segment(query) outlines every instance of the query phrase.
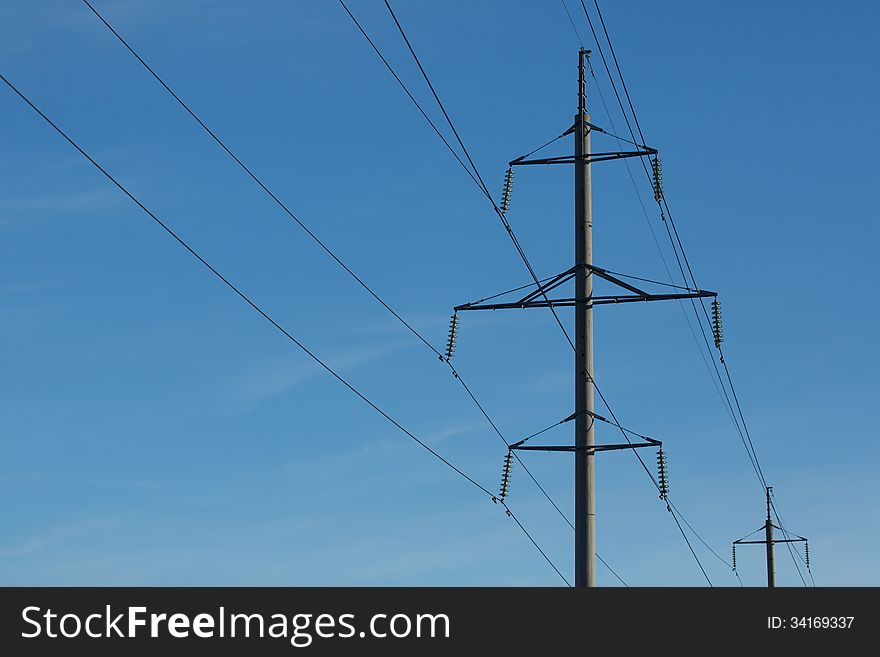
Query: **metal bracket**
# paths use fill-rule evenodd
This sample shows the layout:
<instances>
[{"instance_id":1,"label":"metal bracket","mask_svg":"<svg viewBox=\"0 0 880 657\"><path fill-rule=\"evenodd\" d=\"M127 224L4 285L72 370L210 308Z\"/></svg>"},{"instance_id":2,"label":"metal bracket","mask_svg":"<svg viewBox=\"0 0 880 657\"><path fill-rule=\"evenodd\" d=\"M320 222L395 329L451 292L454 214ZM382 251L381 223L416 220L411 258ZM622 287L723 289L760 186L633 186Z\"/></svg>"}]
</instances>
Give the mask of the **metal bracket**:
<instances>
[{"instance_id":1,"label":"metal bracket","mask_svg":"<svg viewBox=\"0 0 880 657\"><path fill-rule=\"evenodd\" d=\"M793 536L796 538L786 539L773 539L773 543L790 543L807 542L807 539L791 532L783 529L771 522L772 527L784 533L786 535ZM739 545L742 544L766 544L767 540L744 540L759 531L765 530L764 525L747 536L741 539L733 541L733 544Z\"/></svg>"},{"instance_id":2,"label":"metal bracket","mask_svg":"<svg viewBox=\"0 0 880 657\"><path fill-rule=\"evenodd\" d=\"M552 307L572 307L585 302L587 308L600 305L695 298L716 297L716 292L700 290L689 290L689 292L657 294L647 292L618 278L602 268L592 265L577 265L543 283L527 294L516 301L504 303L485 304L472 302L455 307L455 311L519 309ZM552 299L544 299L547 293L566 283L574 278L580 266L586 268L590 273L630 292L628 295L593 295L581 300L571 297Z\"/></svg>"},{"instance_id":3,"label":"metal bracket","mask_svg":"<svg viewBox=\"0 0 880 657\"><path fill-rule=\"evenodd\" d=\"M807 539L777 539L773 538L773 543L788 543L805 542ZM734 541L733 544L765 544L768 542L765 540L759 541Z\"/></svg>"},{"instance_id":4,"label":"metal bracket","mask_svg":"<svg viewBox=\"0 0 880 657\"><path fill-rule=\"evenodd\" d=\"M509 445L509 450L560 452L572 452L585 451L589 453L648 447L658 447L662 446L662 441L638 434L634 434L646 442L638 443L595 445L586 447L578 447L571 445L524 445L528 438ZM582 412L602 422L611 422L602 416L586 409ZM574 413L563 420L560 424L573 420L577 417L578 413Z\"/></svg>"},{"instance_id":5,"label":"metal bracket","mask_svg":"<svg viewBox=\"0 0 880 657\"><path fill-rule=\"evenodd\" d=\"M584 155L574 155L532 159L518 158L509 162L509 166L536 165L571 164L578 162L592 163L638 157L644 157L657 154L658 150L648 147L634 151L600 152Z\"/></svg>"},{"instance_id":6,"label":"metal bracket","mask_svg":"<svg viewBox=\"0 0 880 657\"><path fill-rule=\"evenodd\" d=\"M660 441L654 441L643 443L596 445L590 446L579 447L572 445L526 445L510 446L510 450L540 451L555 452L571 452L584 451L591 453L605 451L611 451L627 449L634 449L646 447L657 447L661 444Z\"/></svg>"}]
</instances>

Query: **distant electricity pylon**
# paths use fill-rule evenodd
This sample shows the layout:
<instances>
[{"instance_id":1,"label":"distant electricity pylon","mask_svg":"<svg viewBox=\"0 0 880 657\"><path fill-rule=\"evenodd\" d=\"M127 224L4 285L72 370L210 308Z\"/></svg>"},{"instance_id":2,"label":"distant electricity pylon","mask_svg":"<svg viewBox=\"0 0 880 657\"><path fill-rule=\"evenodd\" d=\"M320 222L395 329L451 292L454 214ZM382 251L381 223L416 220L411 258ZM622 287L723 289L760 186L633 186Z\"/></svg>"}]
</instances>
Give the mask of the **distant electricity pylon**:
<instances>
[{"instance_id":1,"label":"distant electricity pylon","mask_svg":"<svg viewBox=\"0 0 880 657\"><path fill-rule=\"evenodd\" d=\"M733 571L737 570L736 557L736 546L744 544L764 544L766 548L767 574L767 587L776 587L776 573L774 544L779 543L804 543L804 561L809 572L810 566L810 557L808 539L791 533L772 523L771 516L771 497L772 487L766 487L766 497L767 513L764 526L744 537L733 542L732 555L732 561ZM745 540L763 529L765 533L765 540ZM780 539L774 538L774 528L783 532L784 538ZM787 538L791 535L795 538Z\"/></svg>"},{"instance_id":2,"label":"distant electricity pylon","mask_svg":"<svg viewBox=\"0 0 880 657\"><path fill-rule=\"evenodd\" d=\"M526 295L493 303L471 302L456 307L450 334L450 352L454 345L458 323L458 313L465 311L544 308L573 307L575 312L574 360L575 368L575 412L564 421L575 420L574 444L556 445L527 445L528 438L510 445L509 450L529 450L573 453L575 462L575 586L580 587L596 586L596 541L594 459L597 452L662 446L660 441L642 436L643 442L629 442L625 444L596 444L594 426L596 420L610 422L595 412L594 395L596 390L593 375L593 307L602 305L718 296L715 292L683 288L684 292L654 294L646 291L593 264L591 167L592 163L630 158L654 156L651 163L654 174L654 195L662 196L662 183L657 149L642 145L631 151L591 152L591 131L606 132L589 122L585 84L586 61L591 51L579 50L578 107L574 125L560 136L574 135L574 155L529 159L531 153L511 161L505 177L500 210L506 215L510 205L514 166L574 164L575 177L574 246L575 265L553 277L532 286ZM595 277L616 287L616 294L597 295L592 291ZM551 299L548 294L574 280L574 296ZM663 500L668 492L665 458L661 453L659 461L662 472L658 486ZM502 488L504 496L509 492L509 460L506 456ZM499 299L510 292L483 299Z\"/></svg>"}]
</instances>

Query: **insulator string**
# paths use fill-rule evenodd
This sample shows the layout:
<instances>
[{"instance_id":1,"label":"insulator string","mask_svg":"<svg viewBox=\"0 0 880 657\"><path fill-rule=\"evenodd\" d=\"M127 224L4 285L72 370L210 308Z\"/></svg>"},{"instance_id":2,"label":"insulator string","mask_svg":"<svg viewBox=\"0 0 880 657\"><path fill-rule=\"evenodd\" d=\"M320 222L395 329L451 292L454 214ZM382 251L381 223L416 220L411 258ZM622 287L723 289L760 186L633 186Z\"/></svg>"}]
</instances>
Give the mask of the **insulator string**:
<instances>
[{"instance_id":1,"label":"insulator string","mask_svg":"<svg viewBox=\"0 0 880 657\"><path fill-rule=\"evenodd\" d=\"M512 451L508 451L503 463L502 476L499 497L502 502L509 496L510 488L510 482L513 459L513 455Z\"/></svg>"},{"instance_id":2,"label":"insulator string","mask_svg":"<svg viewBox=\"0 0 880 657\"><path fill-rule=\"evenodd\" d=\"M459 317L456 311L450 319L450 326L448 336L447 345L445 353L445 360L450 361L453 357L456 345L459 322Z\"/></svg>"}]
</instances>

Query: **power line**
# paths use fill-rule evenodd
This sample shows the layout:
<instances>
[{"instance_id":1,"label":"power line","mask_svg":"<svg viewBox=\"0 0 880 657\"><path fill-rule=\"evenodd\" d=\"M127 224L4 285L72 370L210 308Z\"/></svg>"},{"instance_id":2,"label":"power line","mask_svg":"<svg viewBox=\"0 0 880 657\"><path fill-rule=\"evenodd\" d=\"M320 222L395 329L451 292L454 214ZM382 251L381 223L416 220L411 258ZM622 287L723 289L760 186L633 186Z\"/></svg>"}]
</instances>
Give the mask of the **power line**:
<instances>
[{"instance_id":1,"label":"power line","mask_svg":"<svg viewBox=\"0 0 880 657\"><path fill-rule=\"evenodd\" d=\"M458 374L456 369L449 363L454 375L459 381L466 392L470 397L496 433L508 449L511 444L503 435L495 423L490 417L481 403L479 402L470 389ZM571 526L571 522L555 501L522 460L518 454L514 453L514 457L534 484L562 518Z\"/></svg>"},{"instance_id":2,"label":"power line","mask_svg":"<svg viewBox=\"0 0 880 657\"><path fill-rule=\"evenodd\" d=\"M596 558L611 572L614 577L624 585L625 588L630 586L619 576L617 572L615 572L609 564L597 553Z\"/></svg>"},{"instance_id":3,"label":"power line","mask_svg":"<svg viewBox=\"0 0 880 657\"><path fill-rule=\"evenodd\" d=\"M474 175L433 121L396 72L354 15L349 9L343 0L339 0L340 4L398 84L415 106L463 169L479 188L480 184Z\"/></svg>"},{"instance_id":4,"label":"power line","mask_svg":"<svg viewBox=\"0 0 880 657\"><path fill-rule=\"evenodd\" d=\"M667 504L667 509L673 517L680 532L697 563L699 568L712 588L713 585L678 520L680 518L700 542L719 560L728 567L732 565L721 557L705 540L672 502L667 492L663 498ZM628 443L633 444L627 435L631 434L647 441L654 440L646 436L621 426L616 419L612 421L595 415L594 419L616 426L622 432ZM658 491L662 493L660 485L639 454L633 450L643 468Z\"/></svg>"},{"instance_id":5,"label":"power line","mask_svg":"<svg viewBox=\"0 0 880 657\"><path fill-rule=\"evenodd\" d=\"M492 203L504 223L507 223L493 199L443 105L406 35L388 3L386 5L429 86L466 157L471 166L469 168L434 123L382 53L343 0L339 0L343 8L385 66L406 94L468 175ZM437 350L432 347L433 351L450 366L455 377L460 383L506 446L510 444L469 388L449 360L444 358ZM533 482L562 518L571 526L570 520L534 476L518 454L513 455ZM538 151L562 136L551 140L537 149ZM507 225L512 238L517 240Z\"/></svg>"},{"instance_id":6,"label":"power line","mask_svg":"<svg viewBox=\"0 0 880 657\"><path fill-rule=\"evenodd\" d=\"M678 519L676 512L673 511L671 505L669 510L682 536L686 543L688 548L696 561L703 575L711 588L713 584L705 570L690 541L684 531Z\"/></svg>"},{"instance_id":7,"label":"power line","mask_svg":"<svg viewBox=\"0 0 880 657\"><path fill-rule=\"evenodd\" d=\"M708 342L708 338L694 300L689 299L697 319L697 323L700 329L705 346L710 355L709 359L721 385L718 389L727 405L731 419L744 446L749 457L752 466L763 488L767 486L762 473L749 435L741 429L739 423L736 418L736 413L734 409L734 405L728 393L719 369L717 364L712 356L711 348ZM600 41L589 13L583 0L581 0L581 5L592 34L596 43L606 72L629 132L633 140L636 139L634 131L623 103L614 81L614 77L611 71L606 58ZM658 201L661 206L661 218L673 248L674 255L686 286L688 282L673 235L670 229L670 224L675 227L664 195ZM649 183L651 182L651 176L644 162L640 159L642 166ZM623 78L618 63L618 76L623 84ZM666 221L662 211L664 207L669 218L668 222ZM611 47L610 39L606 30L606 39ZM694 287L697 285L693 275L691 277ZM643 141L644 137L639 126L637 126ZM708 319L705 309L701 301L701 306ZM614 59L617 64L616 55ZM637 122L635 115L633 119ZM687 269L691 270L689 264ZM688 323L690 327L690 321L688 318ZM697 339L695 333L693 338ZM677 229L674 234L677 236ZM652 233L653 235L653 228L651 228ZM667 266L667 274L669 272ZM608 111L606 105L606 112ZM693 332L692 326L691 331Z\"/></svg>"},{"instance_id":8,"label":"power line","mask_svg":"<svg viewBox=\"0 0 880 657\"><path fill-rule=\"evenodd\" d=\"M386 6L419 69L431 92L473 171L483 191L494 204L491 194L489 191L460 136L455 126L445 108L422 64L415 52L406 34L396 16L388 0L383 0Z\"/></svg>"},{"instance_id":9,"label":"power line","mask_svg":"<svg viewBox=\"0 0 880 657\"><path fill-rule=\"evenodd\" d=\"M221 273L184 240L168 225L161 220L100 164L4 76L0 73L0 79L22 100L50 126L145 213L168 235L172 238L241 299L290 341L298 347L311 359L380 415L437 459L487 496L494 502L498 501L496 496L406 428L354 386L278 323L263 309L229 279ZM522 524L502 501L504 508L541 554L566 583L565 578Z\"/></svg>"},{"instance_id":10,"label":"power line","mask_svg":"<svg viewBox=\"0 0 880 657\"><path fill-rule=\"evenodd\" d=\"M725 360L720 345L718 349L721 354L720 360L722 364L739 416L744 431L753 456L756 470L759 478L766 488L766 481L755 449L752 440L732 379L728 366ZM701 305L705 313L705 307ZM707 321L710 321L707 314Z\"/></svg>"},{"instance_id":11,"label":"power line","mask_svg":"<svg viewBox=\"0 0 880 657\"><path fill-rule=\"evenodd\" d=\"M290 218L341 267L378 302L425 345L439 356L440 352L421 334L392 308L368 285L351 269L302 221L267 186L220 138L165 82L88 0L83 0L84 3L152 76L230 157Z\"/></svg>"},{"instance_id":12,"label":"power line","mask_svg":"<svg viewBox=\"0 0 880 657\"><path fill-rule=\"evenodd\" d=\"M561 425L573 418L569 417L554 423L542 429L531 434L519 442L520 445ZM629 586L613 568L597 553L597 559L610 571L612 575L626 587ZM574 525L568 517L556 507L559 512L567 524L574 530ZM533 477L533 482L538 483ZM528 472L528 468L523 468ZM554 501L550 501L556 506Z\"/></svg>"},{"instance_id":13,"label":"power line","mask_svg":"<svg viewBox=\"0 0 880 657\"><path fill-rule=\"evenodd\" d=\"M550 300L542 289L538 278L532 265L505 215L496 203L491 193L488 189L470 155L424 68L403 28L393 11L388 0L383 0L421 73L472 168L479 187L492 206L513 243L520 257L543 296L558 325L566 337L572 349L576 351L573 343ZM591 379L591 374L587 372Z\"/></svg>"},{"instance_id":14,"label":"power line","mask_svg":"<svg viewBox=\"0 0 880 657\"><path fill-rule=\"evenodd\" d=\"M736 419L731 401L714 358L711 358L711 348L701 319L695 301L690 299L706 347L717 376L721 384L721 388L736 428L746 450L763 490L767 484L763 474L730 377L728 370L727 377L742 424L742 430ZM693 285L698 286L666 200L665 195L661 194L657 201L661 207L661 214L679 269L686 284L687 280L682 262L683 259L688 271ZM640 138L645 140L609 34L597 0L593 1L622 86ZM583 10L598 48L606 71L632 139L635 140L635 135L619 94L598 36L583 0L580 0ZM641 165L650 184L651 176L643 160ZM708 324L712 325L702 300L700 304ZM726 371L727 366L722 356L721 361ZM666 215L670 221L664 221ZM665 217L662 212L665 208Z\"/></svg>"},{"instance_id":15,"label":"power line","mask_svg":"<svg viewBox=\"0 0 880 657\"><path fill-rule=\"evenodd\" d=\"M670 505L676 513L678 513L685 524L704 546L711 553L724 565L732 569L732 564L718 554L700 535L680 512L675 505L670 502Z\"/></svg>"},{"instance_id":16,"label":"power line","mask_svg":"<svg viewBox=\"0 0 880 657\"><path fill-rule=\"evenodd\" d=\"M468 175L492 203L504 223L507 223L493 199L449 117L426 73L407 38L390 5L386 4L419 67L423 74L454 133L472 168L468 167L428 115L365 30L343 0L339 0L343 8L385 66L419 111ZM437 350L431 347L434 352L449 365L455 377L460 383L506 446L511 445L500 431L483 406L476 398L449 360L444 358ZM518 454L513 454L517 461L540 491L564 520L571 526L570 520L534 476ZM544 147L561 137L557 137L538 148L537 151ZM517 240L507 225L512 238ZM524 253L520 251L524 258Z\"/></svg>"},{"instance_id":17,"label":"power line","mask_svg":"<svg viewBox=\"0 0 880 657\"><path fill-rule=\"evenodd\" d=\"M469 168L430 118L427 113L416 99L343 0L339 0L342 7L394 78L422 115L475 184L491 203L535 282L540 286L540 282L535 273L511 226L491 195L460 136L403 29L390 5L386 2L387 7L441 110L469 163ZM549 494L533 475L519 455L513 455L533 482L562 518L573 528L572 523ZM461 384L504 443L510 445L506 439L467 386L449 360L440 355L441 360L445 360ZM555 309L551 308L558 324L565 331L556 313ZM542 148L562 137L561 135L538 148Z\"/></svg>"},{"instance_id":18,"label":"power line","mask_svg":"<svg viewBox=\"0 0 880 657\"><path fill-rule=\"evenodd\" d=\"M522 260L536 285L540 286L540 282L531 263L506 217L495 201L484 181L468 151L434 87L425 69L417 55L405 31L394 13L388 1L385 0L385 4L421 73L433 95L472 169L478 186L492 206L502 223ZM558 324L568 338L573 350L573 344L551 303L549 306ZM543 298L550 304L546 294L542 292Z\"/></svg>"},{"instance_id":19,"label":"power line","mask_svg":"<svg viewBox=\"0 0 880 657\"><path fill-rule=\"evenodd\" d=\"M571 585L567 578L564 576L544 551L535 541L531 535L520 522L518 518L514 515L507 505L502 500L501 504L505 509L508 516L510 516L525 534L544 558L553 568L562 580L570 587Z\"/></svg>"},{"instance_id":20,"label":"power line","mask_svg":"<svg viewBox=\"0 0 880 657\"><path fill-rule=\"evenodd\" d=\"M738 425L734 420L747 452L763 489L767 487L757 454L740 405L737 394L720 346L717 346L721 356L720 360L725 371L728 383L742 426L741 432ZM698 285L683 246L680 236L675 225L673 217L664 194L660 194L658 201L669 220L664 222L673 250L684 280L687 284L687 277L682 266L682 259L694 286ZM644 136L624 78L609 34L597 0L594 0L594 4L622 86L640 138L644 141ZM585 15L589 23L613 87L631 135L636 139L619 96L597 35L585 6L581 0ZM706 334L701 320L696 310L696 302L691 300L707 349L711 353ZM704 304L700 300L700 306L707 322L711 327L711 322ZM720 380L721 376L713 357L712 361ZM650 177L646 165L642 162L647 177L650 183ZM727 398L728 406L731 400ZM678 259L681 252L681 260Z\"/></svg>"},{"instance_id":21,"label":"power line","mask_svg":"<svg viewBox=\"0 0 880 657\"><path fill-rule=\"evenodd\" d=\"M485 418L504 443L509 446L508 442L459 373L437 348L387 303L333 251L271 191L268 187L180 97L156 72L88 0L82 1L150 74L260 188L317 244L347 273L393 316L442 361L449 366L455 378L460 384ZM340 3L397 81L459 163L479 186L479 183L400 78L344 3L340 0ZM567 520L565 515L517 454L516 456L525 472L560 515Z\"/></svg>"},{"instance_id":22,"label":"power line","mask_svg":"<svg viewBox=\"0 0 880 657\"><path fill-rule=\"evenodd\" d=\"M676 516L677 510L673 511L673 506L668 494L664 498L667 504L667 508L686 543L700 570L711 587L713 585L705 570L699 557L694 550L692 546ZM650 470L637 450L631 450L657 490L662 495L663 492L658 482ZM605 401L604 396L602 398L608 410L614 420L613 424L618 427L628 444L633 444L629 437L628 432L619 422L613 411ZM691 529L705 545L705 542L696 532L691 525ZM596 389L599 392L598 386Z\"/></svg>"},{"instance_id":23,"label":"power line","mask_svg":"<svg viewBox=\"0 0 880 657\"><path fill-rule=\"evenodd\" d=\"M644 203L630 166L629 161L625 159L623 163L636 195L639 205L664 269L671 284L673 277L659 241ZM718 382L713 374L709 361L713 359L710 352L708 361L696 335L690 318L682 300L678 300L678 304L698 351L716 390L723 404L725 399ZM616 132L614 121L604 96L593 66L590 63L589 70L596 84L596 88L606 115L612 128ZM618 146L622 149L620 141L624 139L615 134L614 138L618 140ZM732 409L724 406L733 421ZM683 289L691 289L686 285ZM624 140L630 143L635 143L628 140ZM696 321L700 321L698 316Z\"/></svg>"},{"instance_id":24,"label":"power line","mask_svg":"<svg viewBox=\"0 0 880 657\"><path fill-rule=\"evenodd\" d=\"M644 137L629 93L624 79L609 35L597 0L593 0L596 8L599 19L608 43L610 51L621 81L624 92L626 97L640 136L644 141Z\"/></svg>"},{"instance_id":25,"label":"power line","mask_svg":"<svg viewBox=\"0 0 880 657\"><path fill-rule=\"evenodd\" d=\"M801 570L801 568L795 555L795 552L790 543L785 543L788 552L795 567L797 573L804 587L808 587L809 586ZM773 511L776 516L777 520L780 524L779 528L782 532L784 538L788 539L791 534L786 530L779 519L779 514L775 507L773 507ZM815 586L815 582L813 582L813 586Z\"/></svg>"},{"instance_id":26,"label":"power line","mask_svg":"<svg viewBox=\"0 0 880 657\"><path fill-rule=\"evenodd\" d=\"M565 13L572 28L574 32L578 42L581 48L583 48L583 42L567 5L566 0L560 0Z\"/></svg>"},{"instance_id":27,"label":"power line","mask_svg":"<svg viewBox=\"0 0 880 657\"><path fill-rule=\"evenodd\" d=\"M391 423L472 484L491 497L491 492L455 466L410 432L364 395L267 314L264 310L227 278L216 269L165 223L161 220L103 167L95 160L26 96L4 76L0 73L0 79L84 157L170 236L253 309L324 369Z\"/></svg>"},{"instance_id":28,"label":"power line","mask_svg":"<svg viewBox=\"0 0 880 657\"><path fill-rule=\"evenodd\" d=\"M742 440L762 487L767 488L766 481L742 409L730 372L720 345L716 345L739 419L732 415L735 426ZM678 255L679 251L690 276L690 282L697 288L697 282L669 207L665 195L661 194L658 199L658 203L661 207L661 219L665 219L663 209L669 221L664 221L676 259L686 285L688 281ZM599 5L598 0L593 0L610 51L635 124L641 139L645 140L637 115ZM616 90L613 79L599 41L583 1L580 1L598 47L622 111L623 115L631 134L635 138L627 116ZM707 350L711 353L701 319L696 309L696 303L691 299L701 332L706 343ZM733 410L715 361L711 358L732 414ZM786 543L801 579L806 587L806 582L794 557L791 545ZM711 326L711 322L704 303L700 299L700 307L707 323ZM785 533L778 511L774 506L781 529ZM650 183L651 178L643 161L642 164ZM740 431L740 421L743 427Z\"/></svg>"},{"instance_id":29,"label":"power line","mask_svg":"<svg viewBox=\"0 0 880 657\"><path fill-rule=\"evenodd\" d=\"M619 94L613 81L604 52L593 23L585 4L584 0L580 0L581 5L601 58L605 69L608 73L611 85L619 104L623 110L623 105ZM634 142L635 137L627 115L624 111L624 119ZM644 162L639 158L643 165L644 167Z\"/></svg>"}]
</instances>

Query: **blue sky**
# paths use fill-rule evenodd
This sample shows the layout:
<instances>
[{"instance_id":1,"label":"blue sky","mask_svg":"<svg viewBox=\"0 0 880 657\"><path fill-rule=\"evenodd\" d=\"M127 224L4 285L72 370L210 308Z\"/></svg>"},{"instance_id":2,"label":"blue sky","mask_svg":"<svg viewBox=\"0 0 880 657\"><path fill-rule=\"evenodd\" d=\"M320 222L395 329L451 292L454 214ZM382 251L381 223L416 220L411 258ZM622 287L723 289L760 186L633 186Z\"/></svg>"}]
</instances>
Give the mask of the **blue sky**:
<instances>
[{"instance_id":1,"label":"blue sky","mask_svg":"<svg viewBox=\"0 0 880 657\"><path fill-rule=\"evenodd\" d=\"M558 585L559 579L505 514L325 374L188 256L6 89L0 95L0 495L0 581L5 584ZM809 538L817 584L879 585L876 472L877 314L870 289L877 278L876 37L880 10L871 2L657 3L631 0L602 6L648 142L662 151L667 196L701 286L722 293L727 354L763 468L790 529ZM329 246L436 345L444 343L451 306L529 281L491 210L334 2L98 1L94 3L170 84ZM237 169L80 2L11 0L0 8L1 71L146 204L284 325L408 428L491 490L497 486L505 449L443 366L323 253ZM507 161L567 129L575 109L577 41L559 2L480 2L397 2L395 8L491 189L498 191ZM675 503L711 546L727 559L732 541L762 524L762 492L675 302L600 309L596 314L596 376L623 424L665 440ZM511 442L571 413L572 354L546 311L464 315L456 362L475 392ZM654 490L631 454L611 452L598 459L599 551L631 585L700 585L705 582ZM541 277L571 265L571 171L558 167L519 171L509 217ZM610 269L661 279L666 274L622 163L594 167L595 260ZM572 532L516 468L510 505L566 575L571 573ZM440 119L381 1L353 0L350 6L413 90ZM529 454L526 462L567 512L571 509L572 461L561 455ZM761 549L739 551L740 574L747 585L763 583ZM698 544L698 553L715 585L737 585L729 570ZM780 585L800 583L787 553L778 553ZM592 121L611 126L590 82ZM579 3L568 2L586 46L592 46ZM662 230L642 178L637 178L655 230ZM550 437L570 440L569 424ZM597 60L606 100L613 97ZM616 584L604 569L599 583Z\"/></svg>"}]
</instances>

